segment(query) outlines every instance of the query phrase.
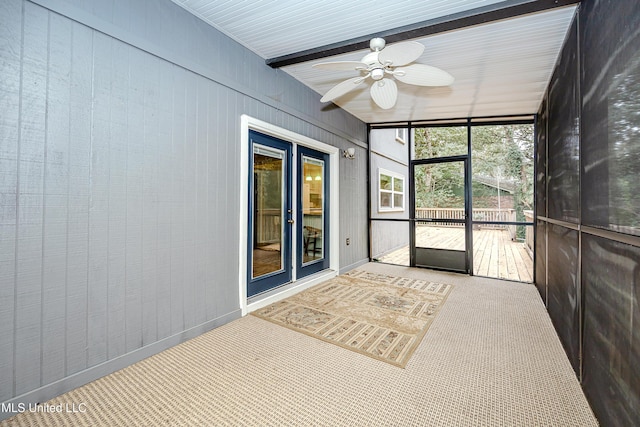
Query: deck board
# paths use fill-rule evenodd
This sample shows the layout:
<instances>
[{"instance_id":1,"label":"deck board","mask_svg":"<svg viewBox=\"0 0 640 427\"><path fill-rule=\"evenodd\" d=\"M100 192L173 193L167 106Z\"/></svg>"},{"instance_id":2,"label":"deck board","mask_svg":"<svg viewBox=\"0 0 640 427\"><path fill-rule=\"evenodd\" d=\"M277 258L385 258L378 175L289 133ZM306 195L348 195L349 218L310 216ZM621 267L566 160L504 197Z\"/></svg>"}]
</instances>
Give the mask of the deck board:
<instances>
[{"instance_id":1,"label":"deck board","mask_svg":"<svg viewBox=\"0 0 640 427\"><path fill-rule=\"evenodd\" d=\"M512 241L508 230L482 228L473 232L473 242L474 275L512 280L524 282L533 282L533 261L523 242ZM416 241L418 246L460 250L464 248L464 230L457 227L436 227L428 225L417 225L416 230ZM399 265L409 265L409 247L404 247L378 258L379 261Z\"/></svg>"}]
</instances>

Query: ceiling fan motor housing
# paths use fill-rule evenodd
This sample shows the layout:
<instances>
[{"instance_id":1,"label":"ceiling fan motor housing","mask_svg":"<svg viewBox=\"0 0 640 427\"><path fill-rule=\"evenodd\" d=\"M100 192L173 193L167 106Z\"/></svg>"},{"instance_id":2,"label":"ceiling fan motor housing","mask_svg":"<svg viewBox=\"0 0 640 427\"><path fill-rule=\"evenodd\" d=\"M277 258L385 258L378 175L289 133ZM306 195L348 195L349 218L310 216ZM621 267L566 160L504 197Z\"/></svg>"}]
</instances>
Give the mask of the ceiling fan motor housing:
<instances>
[{"instance_id":1,"label":"ceiling fan motor housing","mask_svg":"<svg viewBox=\"0 0 640 427\"><path fill-rule=\"evenodd\" d=\"M371 52L366 55L362 58L361 62L368 65L370 67L376 64L380 64L378 57L379 57L379 52Z\"/></svg>"},{"instance_id":2,"label":"ceiling fan motor housing","mask_svg":"<svg viewBox=\"0 0 640 427\"><path fill-rule=\"evenodd\" d=\"M370 42L370 49L375 52L381 50L385 47L386 43L384 39L382 38L372 38Z\"/></svg>"}]
</instances>

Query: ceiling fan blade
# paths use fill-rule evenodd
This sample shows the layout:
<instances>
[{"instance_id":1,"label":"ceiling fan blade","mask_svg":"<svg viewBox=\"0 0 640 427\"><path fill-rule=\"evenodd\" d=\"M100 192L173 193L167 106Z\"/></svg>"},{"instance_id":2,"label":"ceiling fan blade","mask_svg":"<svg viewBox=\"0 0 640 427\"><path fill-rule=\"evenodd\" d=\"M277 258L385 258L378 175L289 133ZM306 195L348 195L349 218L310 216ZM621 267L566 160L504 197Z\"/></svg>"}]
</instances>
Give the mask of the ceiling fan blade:
<instances>
[{"instance_id":1,"label":"ceiling fan blade","mask_svg":"<svg viewBox=\"0 0 640 427\"><path fill-rule=\"evenodd\" d=\"M389 63L394 66L400 66L408 64L414 61L420 57L424 50L424 45L417 42L402 42L390 45L379 52L378 60L381 64Z\"/></svg>"},{"instance_id":2,"label":"ceiling fan blade","mask_svg":"<svg viewBox=\"0 0 640 427\"><path fill-rule=\"evenodd\" d=\"M312 65L313 68L326 69L326 70L351 71L361 69L367 69L366 65L361 62L355 61L336 61L334 62L330 62L320 63Z\"/></svg>"},{"instance_id":3,"label":"ceiling fan blade","mask_svg":"<svg viewBox=\"0 0 640 427\"><path fill-rule=\"evenodd\" d=\"M332 88L321 98L320 102L327 102L339 97L345 94L359 86L364 80L362 77L355 77L344 81L338 84Z\"/></svg>"},{"instance_id":4,"label":"ceiling fan blade","mask_svg":"<svg viewBox=\"0 0 640 427\"><path fill-rule=\"evenodd\" d=\"M454 81L454 77L447 72L438 68L421 64L413 64L405 67L396 68L394 72L394 77L401 82L408 84L423 86L450 86Z\"/></svg>"},{"instance_id":5,"label":"ceiling fan blade","mask_svg":"<svg viewBox=\"0 0 640 427\"><path fill-rule=\"evenodd\" d=\"M384 78L378 81L374 81L371 87L370 93L373 100L381 109L389 109L393 107L397 100L397 85L392 79Z\"/></svg>"}]
</instances>

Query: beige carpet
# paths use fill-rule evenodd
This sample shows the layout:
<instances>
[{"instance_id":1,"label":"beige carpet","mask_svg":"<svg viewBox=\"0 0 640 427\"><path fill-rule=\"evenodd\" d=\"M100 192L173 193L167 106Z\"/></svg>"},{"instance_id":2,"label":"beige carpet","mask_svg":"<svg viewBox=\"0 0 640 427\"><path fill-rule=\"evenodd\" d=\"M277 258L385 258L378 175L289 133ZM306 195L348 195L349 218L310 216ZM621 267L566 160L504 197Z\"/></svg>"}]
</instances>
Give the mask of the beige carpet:
<instances>
[{"instance_id":1,"label":"beige carpet","mask_svg":"<svg viewBox=\"0 0 640 427\"><path fill-rule=\"evenodd\" d=\"M55 399L48 404L84 404L85 412L56 414L24 413L0 424L4 426L157 426L161 425L242 426L590 426L597 425L534 286L523 284L376 264L368 264L360 268L372 272L454 284L453 290L406 367L402 369L251 316L247 316Z\"/></svg>"},{"instance_id":2,"label":"beige carpet","mask_svg":"<svg viewBox=\"0 0 640 427\"><path fill-rule=\"evenodd\" d=\"M251 314L277 324L403 368L428 329L451 289L451 285L387 275L375 274L355 269L347 274L338 276L291 297L255 311Z\"/></svg>"}]
</instances>

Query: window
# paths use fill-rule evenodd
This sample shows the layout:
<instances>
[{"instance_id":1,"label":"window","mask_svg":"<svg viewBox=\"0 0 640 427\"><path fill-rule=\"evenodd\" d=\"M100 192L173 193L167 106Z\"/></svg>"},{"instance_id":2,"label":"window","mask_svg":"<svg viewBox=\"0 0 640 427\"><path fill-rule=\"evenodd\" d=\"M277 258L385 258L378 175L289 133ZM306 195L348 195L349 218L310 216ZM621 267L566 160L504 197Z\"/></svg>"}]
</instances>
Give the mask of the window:
<instances>
[{"instance_id":1,"label":"window","mask_svg":"<svg viewBox=\"0 0 640 427\"><path fill-rule=\"evenodd\" d=\"M379 169L379 211L404 211L404 177L401 175L381 169Z\"/></svg>"},{"instance_id":2,"label":"window","mask_svg":"<svg viewBox=\"0 0 640 427\"><path fill-rule=\"evenodd\" d=\"M399 142L405 145L407 133L407 128L397 128L396 130L396 134L395 138L397 142Z\"/></svg>"}]
</instances>

